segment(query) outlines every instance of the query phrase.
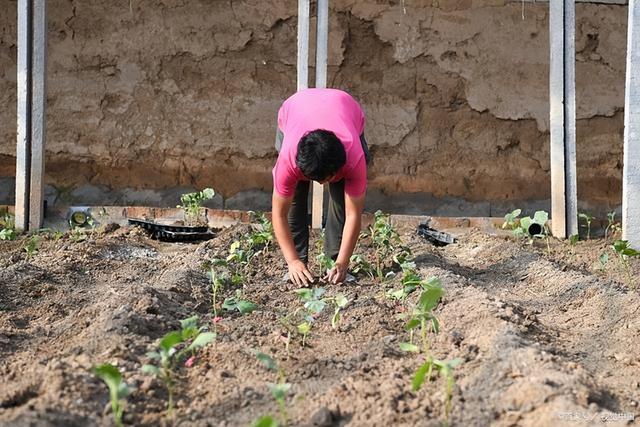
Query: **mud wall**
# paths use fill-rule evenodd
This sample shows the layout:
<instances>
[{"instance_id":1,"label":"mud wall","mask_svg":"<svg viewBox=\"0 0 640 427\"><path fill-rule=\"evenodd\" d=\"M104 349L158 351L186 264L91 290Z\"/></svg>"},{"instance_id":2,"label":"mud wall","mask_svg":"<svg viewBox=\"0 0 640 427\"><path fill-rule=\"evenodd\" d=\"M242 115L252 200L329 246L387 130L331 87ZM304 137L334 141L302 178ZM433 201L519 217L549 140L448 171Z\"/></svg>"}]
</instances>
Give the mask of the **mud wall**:
<instances>
[{"instance_id":1,"label":"mud wall","mask_svg":"<svg viewBox=\"0 0 640 427\"><path fill-rule=\"evenodd\" d=\"M50 0L49 5L49 58L46 172L48 203L139 203L173 205L179 192L189 188L214 187L220 194L217 205L267 208L271 186L270 170L276 158L273 148L275 118L280 102L295 90L296 2L255 0L133 0L108 2L97 0ZM548 207L550 195L548 109L548 4L491 0L419 1L331 0L328 85L350 91L362 104L368 117L366 132L375 160L370 172L370 209L382 205L388 210L413 213L499 215L512 205ZM579 3L577 7L577 132L579 201L583 208L607 210L620 204L627 6ZM15 173L16 0L0 0L0 203L13 201L12 184Z\"/></svg>"}]
</instances>

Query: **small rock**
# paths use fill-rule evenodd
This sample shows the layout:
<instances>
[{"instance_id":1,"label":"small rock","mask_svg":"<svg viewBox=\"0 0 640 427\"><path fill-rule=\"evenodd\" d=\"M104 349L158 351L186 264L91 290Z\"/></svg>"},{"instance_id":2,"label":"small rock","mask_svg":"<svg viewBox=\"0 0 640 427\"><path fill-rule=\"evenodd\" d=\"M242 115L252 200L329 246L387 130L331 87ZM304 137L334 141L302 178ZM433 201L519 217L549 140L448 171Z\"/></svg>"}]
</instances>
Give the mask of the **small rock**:
<instances>
[{"instance_id":1,"label":"small rock","mask_svg":"<svg viewBox=\"0 0 640 427\"><path fill-rule=\"evenodd\" d=\"M323 406L316 411L311 418L311 423L313 426L324 427L329 427L333 425L333 414L328 408Z\"/></svg>"}]
</instances>

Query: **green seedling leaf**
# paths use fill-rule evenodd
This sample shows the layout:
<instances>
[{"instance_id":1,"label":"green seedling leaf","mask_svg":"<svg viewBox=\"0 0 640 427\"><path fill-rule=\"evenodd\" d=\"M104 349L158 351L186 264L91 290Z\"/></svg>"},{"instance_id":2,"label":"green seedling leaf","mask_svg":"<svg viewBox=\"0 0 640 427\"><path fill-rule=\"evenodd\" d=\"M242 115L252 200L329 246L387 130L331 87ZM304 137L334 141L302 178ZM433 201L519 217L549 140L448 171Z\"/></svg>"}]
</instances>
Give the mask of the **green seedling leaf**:
<instances>
[{"instance_id":1,"label":"green seedling leaf","mask_svg":"<svg viewBox=\"0 0 640 427\"><path fill-rule=\"evenodd\" d=\"M347 298L342 294L338 294L335 298L335 302L336 306L340 308L344 308L348 303L349 302Z\"/></svg>"},{"instance_id":2,"label":"green seedling leaf","mask_svg":"<svg viewBox=\"0 0 640 427\"><path fill-rule=\"evenodd\" d=\"M313 298L313 294L311 289L305 288L301 288L301 289L294 290L301 300L306 301L310 300Z\"/></svg>"},{"instance_id":3,"label":"green seedling leaf","mask_svg":"<svg viewBox=\"0 0 640 427\"><path fill-rule=\"evenodd\" d=\"M336 308L331 322L332 326L333 329L337 328L338 325L340 320L340 308Z\"/></svg>"},{"instance_id":4,"label":"green seedling leaf","mask_svg":"<svg viewBox=\"0 0 640 427\"><path fill-rule=\"evenodd\" d=\"M288 383L277 383L279 384L267 383L268 386L271 392L273 397L277 400L284 400L292 385Z\"/></svg>"},{"instance_id":5,"label":"green seedling leaf","mask_svg":"<svg viewBox=\"0 0 640 427\"><path fill-rule=\"evenodd\" d=\"M310 332L311 328L311 324L309 322L305 321L297 326L298 332L301 334L306 335Z\"/></svg>"},{"instance_id":6,"label":"green seedling leaf","mask_svg":"<svg viewBox=\"0 0 640 427\"><path fill-rule=\"evenodd\" d=\"M435 333L439 333L440 329L440 326L439 321L436 316L432 316L431 319L432 326Z\"/></svg>"},{"instance_id":7,"label":"green seedling leaf","mask_svg":"<svg viewBox=\"0 0 640 427\"><path fill-rule=\"evenodd\" d=\"M545 211L536 211L534 215L533 222L541 225L545 225L547 223L549 214Z\"/></svg>"},{"instance_id":8,"label":"green seedling leaf","mask_svg":"<svg viewBox=\"0 0 640 427\"><path fill-rule=\"evenodd\" d=\"M318 314L318 313L322 312L326 305L326 302L322 300L310 300L312 301L307 301L304 305L305 308L310 312L314 314Z\"/></svg>"},{"instance_id":9,"label":"green seedling leaf","mask_svg":"<svg viewBox=\"0 0 640 427\"><path fill-rule=\"evenodd\" d=\"M92 369L92 372L106 383L109 389L111 405L115 423L118 427L122 426L122 416L124 412L124 400L129 393L129 389L126 383L122 382L122 377L117 367L110 364L101 364Z\"/></svg>"},{"instance_id":10,"label":"green seedling leaf","mask_svg":"<svg viewBox=\"0 0 640 427\"><path fill-rule=\"evenodd\" d=\"M402 342L404 343L400 343L399 346L402 351L409 352L419 352L420 350L418 346L410 343Z\"/></svg>"},{"instance_id":11,"label":"green seedling leaf","mask_svg":"<svg viewBox=\"0 0 640 427\"><path fill-rule=\"evenodd\" d=\"M599 257L599 261L602 268L604 268L604 267L608 261L609 257L607 253L605 252L603 252Z\"/></svg>"},{"instance_id":12,"label":"green seedling leaf","mask_svg":"<svg viewBox=\"0 0 640 427\"><path fill-rule=\"evenodd\" d=\"M436 277L431 277L419 283L421 285L423 289L433 288L437 288L441 289L442 287L442 280Z\"/></svg>"},{"instance_id":13,"label":"green seedling leaf","mask_svg":"<svg viewBox=\"0 0 640 427\"><path fill-rule=\"evenodd\" d=\"M430 370L432 363L431 361L427 361L418 368L413 377L412 382L412 388L414 392L419 390L424 382L427 374Z\"/></svg>"},{"instance_id":14,"label":"green seedling leaf","mask_svg":"<svg viewBox=\"0 0 640 427\"><path fill-rule=\"evenodd\" d=\"M161 371L157 366L148 364L146 364L142 366L141 371L145 374L159 376L161 375Z\"/></svg>"},{"instance_id":15,"label":"green seedling leaf","mask_svg":"<svg viewBox=\"0 0 640 427\"><path fill-rule=\"evenodd\" d=\"M198 318L197 314L193 316L186 319L180 320L181 327L183 330L188 329L197 329Z\"/></svg>"},{"instance_id":16,"label":"green seedling leaf","mask_svg":"<svg viewBox=\"0 0 640 427\"><path fill-rule=\"evenodd\" d=\"M420 296L419 307L424 311L430 311L437 306L441 298L444 294L444 290L439 287L433 287L424 290Z\"/></svg>"},{"instance_id":17,"label":"green seedling leaf","mask_svg":"<svg viewBox=\"0 0 640 427\"><path fill-rule=\"evenodd\" d=\"M237 298L238 297L230 297L225 299L222 305L222 308L229 311L238 310L242 314L248 314L256 310L257 305L250 301Z\"/></svg>"},{"instance_id":18,"label":"green seedling leaf","mask_svg":"<svg viewBox=\"0 0 640 427\"><path fill-rule=\"evenodd\" d=\"M277 421L271 415L267 415L261 417L255 421L252 425L252 427L279 427L279 425Z\"/></svg>"},{"instance_id":19,"label":"green seedling leaf","mask_svg":"<svg viewBox=\"0 0 640 427\"><path fill-rule=\"evenodd\" d=\"M165 351L168 352L175 346L183 341L182 333L179 331L173 331L168 333L163 337L159 343L159 347Z\"/></svg>"},{"instance_id":20,"label":"green seedling leaf","mask_svg":"<svg viewBox=\"0 0 640 427\"><path fill-rule=\"evenodd\" d=\"M405 326L405 329L408 331L420 326L421 325L421 321L418 319L412 318L414 319L409 320Z\"/></svg>"},{"instance_id":21,"label":"green seedling leaf","mask_svg":"<svg viewBox=\"0 0 640 427\"><path fill-rule=\"evenodd\" d=\"M273 371L277 371L278 370L277 365L274 359L270 356L257 350L252 350L252 352L257 359L269 370Z\"/></svg>"},{"instance_id":22,"label":"green seedling leaf","mask_svg":"<svg viewBox=\"0 0 640 427\"><path fill-rule=\"evenodd\" d=\"M216 336L216 334L212 332L203 332L199 334L187 348L188 351L195 350L201 348L205 346L214 340Z\"/></svg>"},{"instance_id":23,"label":"green seedling leaf","mask_svg":"<svg viewBox=\"0 0 640 427\"><path fill-rule=\"evenodd\" d=\"M574 234L570 236L569 241L570 245L575 246L579 240L579 236L578 234Z\"/></svg>"}]
</instances>

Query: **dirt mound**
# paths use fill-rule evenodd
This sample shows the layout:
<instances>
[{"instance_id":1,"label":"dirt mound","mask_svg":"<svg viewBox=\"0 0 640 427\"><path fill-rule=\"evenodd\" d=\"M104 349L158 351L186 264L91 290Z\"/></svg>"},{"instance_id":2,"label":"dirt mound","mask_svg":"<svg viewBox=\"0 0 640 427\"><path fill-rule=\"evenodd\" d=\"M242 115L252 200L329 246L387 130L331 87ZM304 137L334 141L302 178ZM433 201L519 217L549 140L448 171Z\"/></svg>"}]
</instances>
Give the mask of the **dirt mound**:
<instances>
[{"instance_id":1,"label":"dirt mound","mask_svg":"<svg viewBox=\"0 0 640 427\"><path fill-rule=\"evenodd\" d=\"M439 277L447 293L435 312L441 322L441 332L429 335L433 354L437 359L463 359L455 371L451 424L460 426L487 425L507 426L622 425L633 425L638 403L638 371L640 363L640 296L630 289L613 258L600 269L598 257L610 244L602 239L582 242L574 246L552 240L550 248L471 230L460 235L459 243L438 249L411 233L403 238L412 249L419 274ZM106 234L95 232L82 241L70 234L58 239L41 237L37 253L28 258L23 248L28 239L0 243L0 371L0 424L15 426L99 426L112 424L107 389L89 370L98 363L115 363L135 390L128 400L124 423L149 426L163 424L166 393L160 382L139 372L159 337L179 326L179 320L195 314L212 327L210 281L202 265L205 260L227 255L230 242L247 234L247 225L223 230L213 240L199 244L171 244L151 240L139 230L125 228ZM287 353L280 319L301 306L296 294L280 280L286 267L275 249L257 256L243 288L244 296L258 305L258 310L248 315L225 312L216 324L217 340L202 351L193 367L179 367L175 425L196 426L246 426L263 414L278 412L266 384L277 380L250 352L254 348L274 356L292 385L287 402L291 425L438 426L443 416L443 380L430 381L415 393L411 388L411 379L424 356L401 352L398 343L409 340L401 316L418 296L410 296L406 305L385 298L380 285L364 275L356 285L326 286L327 295L345 294L349 301L338 327L332 329L328 309L317 319L305 345L294 335ZM357 251L371 258L372 252L365 239ZM222 290L223 298L235 294L231 288ZM630 265L636 278L640 264Z\"/></svg>"}]
</instances>

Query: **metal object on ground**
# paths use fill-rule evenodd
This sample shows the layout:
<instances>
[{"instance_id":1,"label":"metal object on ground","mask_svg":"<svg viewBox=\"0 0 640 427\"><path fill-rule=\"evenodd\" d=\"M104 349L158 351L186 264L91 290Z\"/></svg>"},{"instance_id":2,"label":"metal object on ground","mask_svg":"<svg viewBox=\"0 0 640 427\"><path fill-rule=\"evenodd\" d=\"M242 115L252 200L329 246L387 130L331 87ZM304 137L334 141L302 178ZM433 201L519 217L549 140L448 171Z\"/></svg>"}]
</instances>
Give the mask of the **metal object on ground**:
<instances>
[{"instance_id":1,"label":"metal object on ground","mask_svg":"<svg viewBox=\"0 0 640 427\"><path fill-rule=\"evenodd\" d=\"M68 223L71 228L80 227L85 227L91 225L93 221L92 222L91 207L70 207L67 213L67 219Z\"/></svg>"},{"instance_id":2,"label":"metal object on ground","mask_svg":"<svg viewBox=\"0 0 640 427\"><path fill-rule=\"evenodd\" d=\"M452 243L456 243L457 239L451 235L451 234L439 231L430 227L429 226L430 220L426 220L428 221L423 222L418 225L417 234L423 237L430 242L436 246L444 246Z\"/></svg>"},{"instance_id":3,"label":"metal object on ground","mask_svg":"<svg viewBox=\"0 0 640 427\"><path fill-rule=\"evenodd\" d=\"M152 238L163 241L178 242L183 242L204 240L208 240L214 237L215 235L208 227L204 226L165 225L142 219L128 218L129 225L134 225L139 226L150 232Z\"/></svg>"}]
</instances>

